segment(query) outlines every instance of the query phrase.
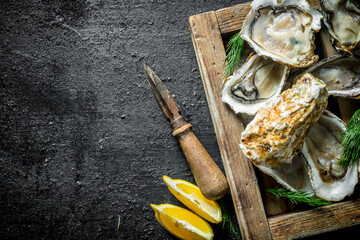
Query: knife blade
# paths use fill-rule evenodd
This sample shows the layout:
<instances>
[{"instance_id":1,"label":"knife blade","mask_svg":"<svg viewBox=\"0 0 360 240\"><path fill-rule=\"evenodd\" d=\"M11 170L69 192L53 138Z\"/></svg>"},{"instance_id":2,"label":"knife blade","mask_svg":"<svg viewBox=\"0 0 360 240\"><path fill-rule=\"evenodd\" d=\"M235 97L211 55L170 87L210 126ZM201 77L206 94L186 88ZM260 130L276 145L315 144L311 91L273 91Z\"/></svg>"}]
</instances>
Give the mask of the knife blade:
<instances>
[{"instance_id":1,"label":"knife blade","mask_svg":"<svg viewBox=\"0 0 360 240\"><path fill-rule=\"evenodd\" d=\"M173 134L178 140L192 172L196 182L204 196L209 199L214 200L218 199L225 195L229 188L228 183L225 176L216 164L203 146L193 132L191 126L179 112L178 106L163 82L160 79L145 63L144 67L146 78L152 90L159 105L166 117L168 119L173 130Z\"/></svg>"}]
</instances>

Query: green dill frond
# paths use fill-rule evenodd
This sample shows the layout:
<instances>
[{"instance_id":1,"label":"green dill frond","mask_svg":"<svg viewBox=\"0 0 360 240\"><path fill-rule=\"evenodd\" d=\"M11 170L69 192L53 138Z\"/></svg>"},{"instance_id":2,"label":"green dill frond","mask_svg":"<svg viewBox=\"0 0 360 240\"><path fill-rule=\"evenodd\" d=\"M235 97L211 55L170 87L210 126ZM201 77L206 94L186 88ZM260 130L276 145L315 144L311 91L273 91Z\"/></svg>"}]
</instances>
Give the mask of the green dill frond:
<instances>
[{"instance_id":1,"label":"green dill frond","mask_svg":"<svg viewBox=\"0 0 360 240\"><path fill-rule=\"evenodd\" d=\"M219 201L220 208L221 206L222 216L222 229L226 231L232 238L238 239L238 234L233 225L228 211L226 205L221 198Z\"/></svg>"},{"instance_id":2,"label":"green dill frond","mask_svg":"<svg viewBox=\"0 0 360 240\"><path fill-rule=\"evenodd\" d=\"M244 45L244 40L241 38L239 32L231 37L227 45L226 52L226 58L222 61L226 64L224 72L224 76L226 77L230 76L233 72L237 63L241 57L243 53Z\"/></svg>"},{"instance_id":3,"label":"green dill frond","mask_svg":"<svg viewBox=\"0 0 360 240\"><path fill-rule=\"evenodd\" d=\"M346 129L341 135L342 138L341 141L342 154L340 158L339 163L343 168L346 168L351 165L359 161L360 157L360 109L354 113L354 114L350 120L346 127Z\"/></svg>"},{"instance_id":4,"label":"green dill frond","mask_svg":"<svg viewBox=\"0 0 360 240\"><path fill-rule=\"evenodd\" d=\"M275 187L277 188L268 189L264 189L268 192L275 195L275 196L279 198L280 197L288 198L292 203L296 204L301 203L305 203L311 206L320 206L331 205L332 203L321 198L315 196L309 193L302 191L291 191L283 187Z\"/></svg>"}]
</instances>

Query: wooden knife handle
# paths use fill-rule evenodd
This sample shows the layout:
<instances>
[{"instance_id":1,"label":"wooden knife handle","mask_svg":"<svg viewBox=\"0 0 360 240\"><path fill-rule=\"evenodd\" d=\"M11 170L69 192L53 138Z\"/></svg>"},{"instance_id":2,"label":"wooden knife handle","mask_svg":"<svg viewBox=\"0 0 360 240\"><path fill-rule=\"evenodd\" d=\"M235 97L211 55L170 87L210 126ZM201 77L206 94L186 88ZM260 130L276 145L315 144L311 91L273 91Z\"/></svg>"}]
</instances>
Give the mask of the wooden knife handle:
<instances>
[{"instance_id":1,"label":"wooden knife handle","mask_svg":"<svg viewBox=\"0 0 360 240\"><path fill-rule=\"evenodd\" d=\"M212 200L216 200L224 196L227 192L229 188L227 180L225 176L216 164L203 146L193 132L191 128L191 124L187 124L173 131L173 136L177 137L190 168L192 172L196 182L201 191L206 198Z\"/></svg>"}]
</instances>

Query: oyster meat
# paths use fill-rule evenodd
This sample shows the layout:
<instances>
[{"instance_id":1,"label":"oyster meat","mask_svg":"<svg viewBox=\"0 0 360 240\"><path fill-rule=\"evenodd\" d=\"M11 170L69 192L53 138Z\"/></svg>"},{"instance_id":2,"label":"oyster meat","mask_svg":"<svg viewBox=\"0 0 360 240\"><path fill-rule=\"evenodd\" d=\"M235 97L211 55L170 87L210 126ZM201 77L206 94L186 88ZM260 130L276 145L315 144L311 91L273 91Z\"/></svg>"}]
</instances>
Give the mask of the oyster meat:
<instances>
[{"instance_id":1,"label":"oyster meat","mask_svg":"<svg viewBox=\"0 0 360 240\"><path fill-rule=\"evenodd\" d=\"M241 137L240 146L246 156L256 165L261 165L269 167L273 167L281 164L290 163L301 147L310 127L317 121L327 105L328 94L324 83L307 72L297 81L295 85L267 103L261 108L243 132Z\"/></svg>"},{"instance_id":2,"label":"oyster meat","mask_svg":"<svg viewBox=\"0 0 360 240\"><path fill-rule=\"evenodd\" d=\"M360 40L360 2L357 0L321 0L321 7L324 17L324 22L329 32L333 44L336 49L350 55L358 48Z\"/></svg>"},{"instance_id":3,"label":"oyster meat","mask_svg":"<svg viewBox=\"0 0 360 240\"><path fill-rule=\"evenodd\" d=\"M314 54L315 45L313 32L319 31L321 27L321 23L322 15L318 11L311 9L306 0L254 0L251 5L251 9L244 22L240 34L243 39L247 41L252 48L260 55L271 58L276 61L291 67L306 67L311 65L318 60L318 56Z\"/></svg>"},{"instance_id":4,"label":"oyster meat","mask_svg":"<svg viewBox=\"0 0 360 240\"><path fill-rule=\"evenodd\" d=\"M248 57L248 58L245 64L231 76L228 78L224 79L221 91L221 95L222 101L228 104L233 109L235 113L246 113L253 116L258 110L262 106L269 100L279 95L286 81L289 70L289 68L270 59L266 59L254 53Z\"/></svg>"},{"instance_id":5,"label":"oyster meat","mask_svg":"<svg viewBox=\"0 0 360 240\"><path fill-rule=\"evenodd\" d=\"M312 74L316 77L322 80L326 84L328 91L329 95L338 96L348 98L360 98L360 58L354 56L352 57L340 55L334 55L329 58L324 59L305 71Z\"/></svg>"},{"instance_id":6,"label":"oyster meat","mask_svg":"<svg viewBox=\"0 0 360 240\"><path fill-rule=\"evenodd\" d=\"M308 171L313 189L317 196L329 201L340 201L345 197L352 194L358 181L358 165L354 164L344 170L338 163L341 155L340 140L339 134L346 130L344 122L333 114L328 111L325 111L320 118L318 122L313 125L310 129L301 152L306 159L308 164Z\"/></svg>"}]
</instances>

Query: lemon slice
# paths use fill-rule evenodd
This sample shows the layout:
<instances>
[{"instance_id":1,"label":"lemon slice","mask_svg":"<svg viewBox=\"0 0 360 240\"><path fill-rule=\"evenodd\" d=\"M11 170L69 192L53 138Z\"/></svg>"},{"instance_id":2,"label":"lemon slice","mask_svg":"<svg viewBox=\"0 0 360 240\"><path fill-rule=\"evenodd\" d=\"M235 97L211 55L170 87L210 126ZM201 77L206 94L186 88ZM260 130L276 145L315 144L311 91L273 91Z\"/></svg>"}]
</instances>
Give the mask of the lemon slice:
<instances>
[{"instance_id":1,"label":"lemon slice","mask_svg":"<svg viewBox=\"0 0 360 240\"><path fill-rule=\"evenodd\" d=\"M211 226L204 220L190 211L186 209L170 204L165 204L157 205L151 204L151 207L154 209L156 218L159 223L172 234L181 239L192 239L201 240L205 239L208 240L212 239L214 235Z\"/></svg>"},{"instance_id":2,"label":"lemon slice","mask_svg":"<svg viewBox=\"0 0 360 240\"><path fill-rule=\"evenodd\" d=\"M173 195L186 206L194 212L203 218L213 223L218 223L222 221L222 216L221 209L219 205L216 201L206 199L201 192L199 188L195 185L183 180L179 179L174 180L164 174L163 179L164 181Z\"/></svg>"}]
</instances>

